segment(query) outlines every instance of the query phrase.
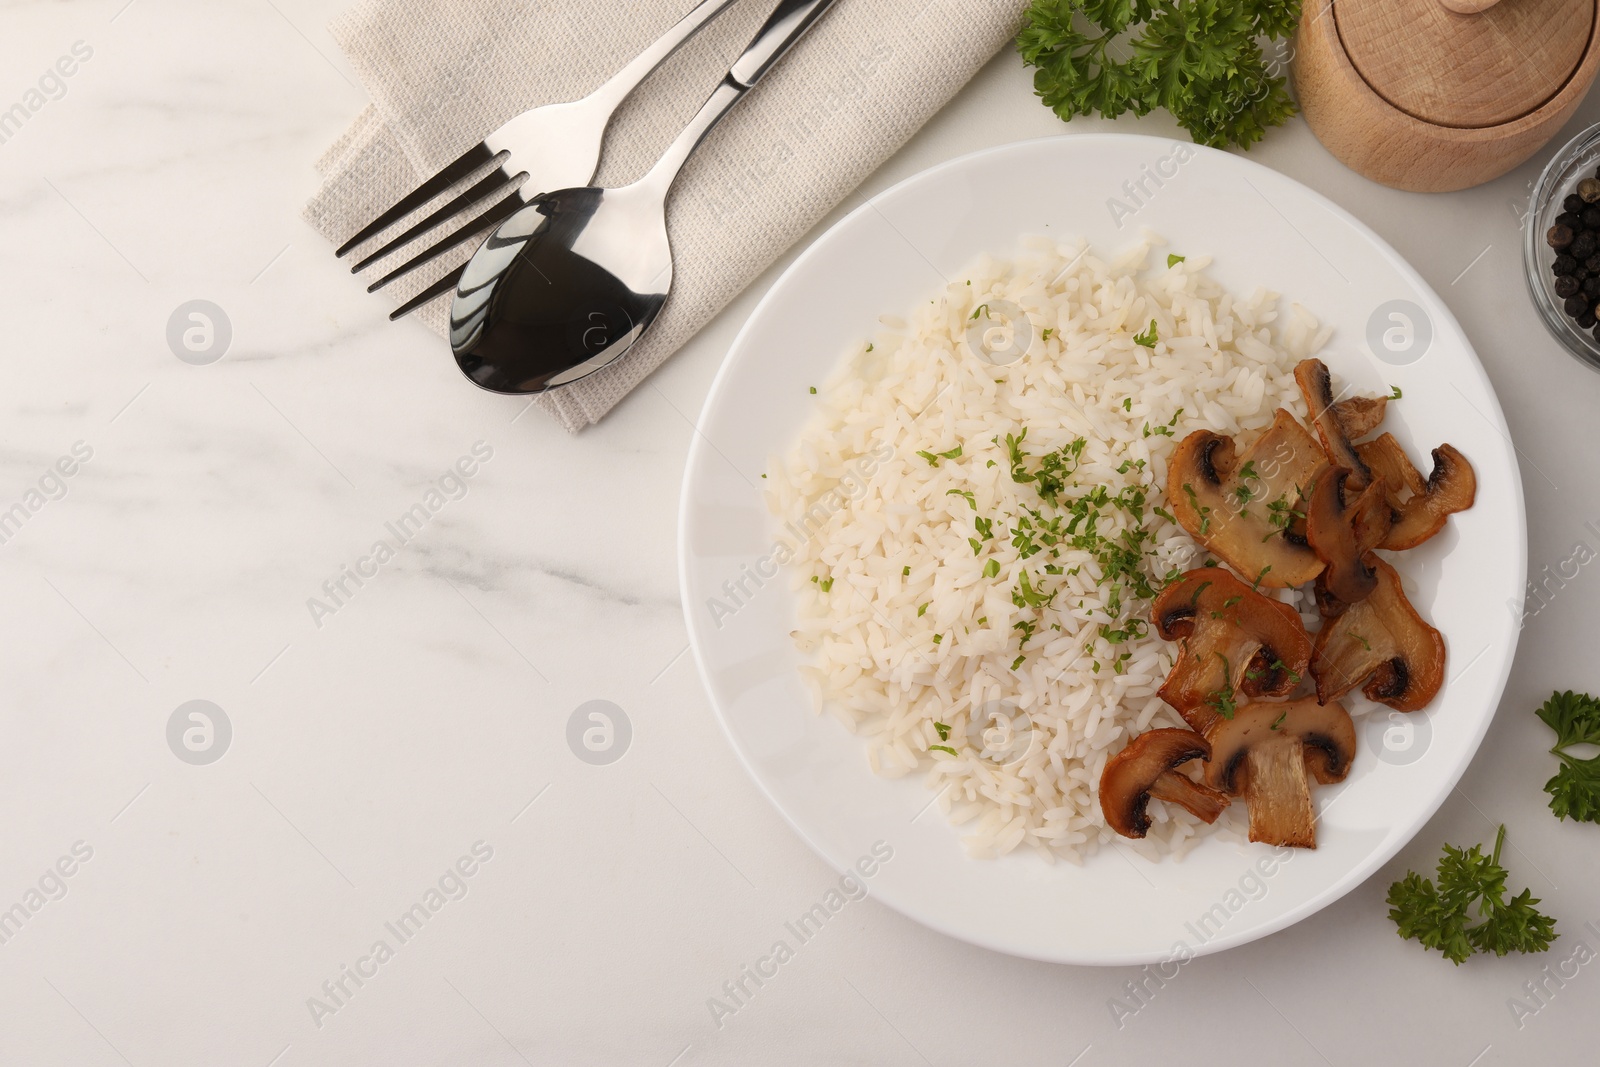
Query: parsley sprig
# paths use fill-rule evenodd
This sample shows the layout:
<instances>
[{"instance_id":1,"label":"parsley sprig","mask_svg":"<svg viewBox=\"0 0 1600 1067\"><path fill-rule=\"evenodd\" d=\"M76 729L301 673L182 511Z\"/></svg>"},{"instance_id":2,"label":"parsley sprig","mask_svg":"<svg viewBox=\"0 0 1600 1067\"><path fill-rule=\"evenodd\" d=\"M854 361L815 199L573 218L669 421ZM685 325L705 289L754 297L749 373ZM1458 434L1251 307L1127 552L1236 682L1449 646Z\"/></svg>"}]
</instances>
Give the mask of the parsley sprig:
<instances>
[{"instance_id":1,"label":"parsley sprig","mask_svg":"<svg viewBox=\"0 0 1600 1067\"><path fill-rule=\"evenodd\" d=\"M1560 770L1545 784L1544 789L1550 796L1549 806L1557 817L1564 820L1570 817L1577 822L1600 822L1600 757L1583 758L1572 754L1570 748L1580 745L1600 745L1600 701L1590 695L1567 691L1554 693L1537 712L1538 717L1557 734L1557 743L1551 750L1561 761Z\"/></svg>"},{"instance_id":2,"label":"parsley sprig","mask_svg":"<svg viewBox=\"0 0 1600 1067\"><path fill-rule=\"evenodd\" d=\"M1507 831L1503 824L1499 827L1492 856L1485 856L1478 844L1464 850L1446 843L1437 868L1437 882L1409 871L1404 879L1391 884L1387 900L1400 937L1419 941L1425 948L1436 949L1458 966L1477 950L1503 956L1512 951L1526 953L1547 951L1557 936L1554 919L1535 910L1539 900L1526 888L1508 902L1505 898L1508 872L1498 863ZM1478 922L1472 926L1472 906L1476 901Z\"/></svg>"},{"instance_id":3,"label":"parsley sprig","mask_svg":"<svg viewBox=\"0 0 1600 1067\"><path fill-rule=\"evenodd\" d=\"M1110 119L1130 110L1141 117L1158 107L1167 109L1198 143L1216 147L1235 145L1248 149L1269 127L1282 124L1297 111L1281 75L1268 66L1257 39L1289 37L1300 18L1300 0L1033 0L1017 43L1022 59L1035 69L1034 90L1063 120L1097 111Z\"/></svg>"}]
</instances>

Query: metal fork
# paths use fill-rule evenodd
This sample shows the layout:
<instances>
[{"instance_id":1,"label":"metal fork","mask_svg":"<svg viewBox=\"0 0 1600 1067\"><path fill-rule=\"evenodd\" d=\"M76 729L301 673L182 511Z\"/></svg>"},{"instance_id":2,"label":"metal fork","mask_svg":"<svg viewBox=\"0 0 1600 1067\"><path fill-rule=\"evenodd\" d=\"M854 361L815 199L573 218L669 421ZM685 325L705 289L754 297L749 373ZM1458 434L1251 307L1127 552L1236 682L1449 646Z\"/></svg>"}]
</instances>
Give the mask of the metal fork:
<instances>
[{"instance_id":1,"label":"metal fork","mask_svg":"<svg viewBox=\"0 0 1600 1067\"><path fill-rule=\"evenodd\" d=\"M614 112L643 80L695 34L733 4L736 0L703 0L666 33L590 95L577 101L538 107L513 118L464 153L345 242L335 253L342 258L489 165L494 168L446 203L362 257L351 268L356 274L458 215L486 204L486 209L459 228L381 276L367 288L373 293L496 226L543 191L589 185L598 167L604 135ZM462 264L394 310L389 319L396 320L455 287L466 265Z\"/></svg>"}]
</instances>

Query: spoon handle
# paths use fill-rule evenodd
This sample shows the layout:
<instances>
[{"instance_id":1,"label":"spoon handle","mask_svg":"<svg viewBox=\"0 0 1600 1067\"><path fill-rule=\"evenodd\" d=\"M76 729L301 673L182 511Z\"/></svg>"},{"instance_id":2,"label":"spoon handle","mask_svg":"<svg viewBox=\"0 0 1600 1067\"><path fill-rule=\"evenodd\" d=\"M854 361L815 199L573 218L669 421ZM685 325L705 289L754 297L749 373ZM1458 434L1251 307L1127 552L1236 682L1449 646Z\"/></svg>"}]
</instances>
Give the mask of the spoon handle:
<instances>
[{"instance_id":1,"label":"spoon handle","mask_svg":"<svg viewBox=\"0 0 1600 1067\"><path fill-rule=\"evenodd\" d=\"M641 82L704 26L731 5L736 0L703 0L669 30L591 94L591 99L606 104L608 110L613 110L636 89Z\"/></svg>"},{"instance_id":2,"label":"spoon handle","mask_svg":"<svg viewBox=\"0 0 1600 1067\"><path fill-rule=\"evenodd\" d=\"M683 165L709 132L767 72L826 12L837 0L782 0L700 110L652 169L638 184L656 186L656 191L664 198Z\"/></svg>"}]
</instances>

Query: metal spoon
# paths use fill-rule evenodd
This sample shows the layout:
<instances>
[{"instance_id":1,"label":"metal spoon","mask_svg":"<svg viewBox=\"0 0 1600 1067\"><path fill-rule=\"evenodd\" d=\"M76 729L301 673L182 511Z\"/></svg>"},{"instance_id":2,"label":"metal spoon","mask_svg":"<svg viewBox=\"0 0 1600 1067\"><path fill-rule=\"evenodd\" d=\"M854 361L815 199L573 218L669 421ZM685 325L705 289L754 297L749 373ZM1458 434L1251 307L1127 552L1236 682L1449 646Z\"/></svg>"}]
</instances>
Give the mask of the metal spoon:
<instances>
[{"instance_id":1,"label":"metal spoon","mask_svg":"<svg viewBox=\"0 0 1600 1067\"><path fill-rule=\"evenodd\" d=\"M470 380L489 391L512 394L538 393L579 379L623 356L656 318L670 291L673 265L665 218L666 197L683 165L713 127L836 1L832 0L782 0L702 108L652 169L636 183L615 189L573 188L542 194L504 221L479 249L461 277L451 311L450 340L457 363Z\"/></svg>"}]
</instances>

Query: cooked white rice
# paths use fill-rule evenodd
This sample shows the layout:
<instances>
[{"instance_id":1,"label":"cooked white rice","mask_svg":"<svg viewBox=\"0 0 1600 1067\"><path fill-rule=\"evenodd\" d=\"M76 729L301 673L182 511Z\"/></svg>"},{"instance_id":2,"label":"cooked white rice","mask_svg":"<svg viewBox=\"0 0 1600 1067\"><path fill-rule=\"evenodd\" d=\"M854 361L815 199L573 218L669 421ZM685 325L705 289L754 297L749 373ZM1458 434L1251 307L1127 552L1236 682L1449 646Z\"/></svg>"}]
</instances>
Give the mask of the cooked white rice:
<instances>
[{"instance_id":1,"label":"cooked white rice","mask_svg":"<svg viewBox=\"0 0 1600 1067\"><path fill-rule=\"evenodd\" d=\"M1145 483L1151 505L1162 505L1166 458L1176 440L1201 427L1229 435L1263 429L1280 406L1305 414L1291 375L1293 363L1318 351L1329 333L1296 304L1280 325L1277 295L1262 288L1239 300L1204 274L1210 258L1182 248L1188 259L1168 267L1163 240L1147 234L1140 245L1107 262L1082 245L1030 237L1015 261L985 258L910 313L908 321L884 317L882 333L858 346L817 393L818 411L791 452L769 464L769 503L786 527L799 606L798 642L818 704L865 741L869 766L888 777L921 772L971 855L988 858L1030 845L1046 858L1079 862L1111 838L1095 796L1104 761L1137 732L1184 723L1156 694L1172 662L1172 647L1152 634L1113 646L1099 636L1108 598L1092 555L1063 545L1055 562L1064 573L1044 574L1047 555L1023 559L1011 541L1013 519L1042 504L1034 485L1013 482L1005 435L1023 433L1032 461L1080 436L1088 439L1069 495ZM1026 353L1004 365L980 358L967 339L983 307L1024 309ZM1131 844L1149 858L1181 853L1209 828L1180 809L1152 800L1149 836ZM1204 559L1180 527L1151 514L1155 553L1146 563L1150 578ZM1011 598L1025 569L1040 591L1060 590L1048 607L1018 607ZM998 323L978 340L992 351L1009 347ZM993 519L993 537L971 548L977 518ZM1159 339L1152 350L1133 341L1153 318ZM1148 602L1131 599L1121 615L1147 615ZM1024 649L1016 624L1032 621L1037 629ZM963 451L934 465L918 453L943 453Z\"/></svg>"}]
</instances>

